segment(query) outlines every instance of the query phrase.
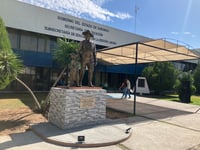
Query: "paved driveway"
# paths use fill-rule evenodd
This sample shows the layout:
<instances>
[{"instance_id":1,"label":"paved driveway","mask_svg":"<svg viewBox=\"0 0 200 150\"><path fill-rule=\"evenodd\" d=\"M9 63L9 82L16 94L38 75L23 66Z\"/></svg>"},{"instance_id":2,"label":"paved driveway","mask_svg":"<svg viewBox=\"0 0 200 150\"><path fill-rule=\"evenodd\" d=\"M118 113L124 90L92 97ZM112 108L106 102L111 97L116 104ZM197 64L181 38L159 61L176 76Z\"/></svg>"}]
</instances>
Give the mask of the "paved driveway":
<instances>
[{"instance_id":1,"label":"paved driveway","mask_svg":"<svg viewBox=\"0 0 200 150\"><path fill-rule=\"evenodd\" d=\"M114 120L112 124L124 124L132 128L133 133L131 137L127 140L119 144L111 146L95 148L81 148L65 147L51 144L45 142L36 135L31 131L23 133L14 134L7 136L0 136L0 150L40 150L44 149L53 150L70 150L74 149L105 150L166 150L193 150L200 149L200 112L196 112L200 107L193 105L154 99L147 98L141 97L137 97L136 110L136 116L135 116L129 118ZM121 94L115 94L113 93L108 95L107 106L111 108L129 112L133 111L133 99L123 100L120 99Z\"/></svg>"}]
</instances>

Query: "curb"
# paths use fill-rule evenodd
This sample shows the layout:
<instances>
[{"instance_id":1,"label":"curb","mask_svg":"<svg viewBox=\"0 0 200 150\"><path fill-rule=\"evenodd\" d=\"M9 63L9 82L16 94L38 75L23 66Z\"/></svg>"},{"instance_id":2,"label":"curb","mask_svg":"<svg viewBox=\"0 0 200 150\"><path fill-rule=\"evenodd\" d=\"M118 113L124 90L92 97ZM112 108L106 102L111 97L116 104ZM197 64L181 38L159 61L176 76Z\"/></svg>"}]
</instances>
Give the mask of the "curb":
<instances>
[{"instance_id":1,"label":"curb","mask_svg":"<svg viewBox=\"0 0 200 150\"><path fill-rule=\"evenodd\" d=\"M83 143L75 142L77 143L68 142L64 142L52 139L49 138L44 135L36 130L35 128L30 125L30 127L29 127L31 131L32 131L43 140L46 142L57 145L69 147L85 148L100 147L102 147L114 145L118 144L130 138L132 134L132 130L130 130L130 132L126 134L130 134L126 137L122 138L121 139L109 142L95 143Z\"/></svg>"}]
</instances>

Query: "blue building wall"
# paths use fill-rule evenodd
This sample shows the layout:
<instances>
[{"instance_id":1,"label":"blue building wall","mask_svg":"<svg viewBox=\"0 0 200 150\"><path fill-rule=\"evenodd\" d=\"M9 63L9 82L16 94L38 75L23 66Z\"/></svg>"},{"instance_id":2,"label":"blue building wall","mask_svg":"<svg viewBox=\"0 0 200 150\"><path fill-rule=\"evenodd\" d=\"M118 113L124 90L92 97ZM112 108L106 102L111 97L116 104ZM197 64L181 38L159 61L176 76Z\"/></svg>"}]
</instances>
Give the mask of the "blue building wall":
<instances>
[{"instance_id":1,"label":"blue building wall","mask_svg":"<svg viewBox=\"0 0 200 150\"><path fill-rule=\"evenodd\" d=\"M39 67L46 67L51 68L58 67L53 59L53 57L51 53L39 52L23 50L18 50L14 49L14 52L20 56L20 59L22 59L24 64L24 65L28 66ZM97 64L96 71L102 72L113 73L129 74L134 75L135 73L135 66L134 64L122 65L115 65L109 66L111 65L105 66L104 66L100 64L98 66ZM136 74L141 74L142 72L142 71L146 65L144 64L138 64L136 70Z\"/></svg>"},{"instance_id":2,"label":"blue building wall","mask_svg":"<svg viewBox=\"0 0 200 150\"><path fill-rule=\"evenodd\" d=\"M50 67L50 68L55 66L52 55L51 53L39 52L30 51L24 50L18 50L14 49L14 52L19 55L20 59L24 60L23 61L24 65L28 66L41 67Z\"/></svg>"},{"instance_id":3,"label":"blue building wall","mask_svg":"<svg viewBox=\"0 0 200 150\"><path fill-rule=\"evenodd\" d=\"M135 69L136 65L134 64L129 64L127 65L116 65L108 66L110 65L106 66L98 65L96 68L97 71L112 73L128 74L133 75L135 74ZM141 74L145 66L146 68L146 65L144 64L137 64L136 73L137 74Z\"/></svg>"}]
</instances>

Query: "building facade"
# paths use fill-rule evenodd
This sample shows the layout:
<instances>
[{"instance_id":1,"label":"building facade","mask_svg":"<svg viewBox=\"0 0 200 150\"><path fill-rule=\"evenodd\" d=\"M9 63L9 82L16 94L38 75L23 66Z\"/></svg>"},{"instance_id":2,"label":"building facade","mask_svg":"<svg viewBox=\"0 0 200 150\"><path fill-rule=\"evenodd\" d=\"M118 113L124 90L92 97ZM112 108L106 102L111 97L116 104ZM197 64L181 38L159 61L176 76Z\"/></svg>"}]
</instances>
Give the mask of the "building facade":
<instances>
[{"instance_id":1,"label":"building facade","mask_svg":"<svg viewBox=\"0 0 200 150\"><path fill-rule=\"evenodd\" d=\"M7 0L1 0L0 10L0 14L6 26L9 36L11 43L12 48L14 52L18 54L23 61L25 66L24 73L20 75L21 79L34 90L48 90L54 82L62 69L53 59L52 55L57 43L57 38L65 38L79 42L83 40L82 32L86 30L90 30L94 36L94 42L97 48L97 51L102 48L115 46L132 42L149 40L149 38L127 32L106 26L68 15L20 2L16 0L9 1ZM115 78L116 79L123 78L124 75L133 75L133 71L130 71L130 66L134 71L133 65L129 66L115 66L109 67L104 65L98 64L95 70L95 86L103 86L103 84L109 82L113 87L118 86L119 83L113 82ZM6 90L24 90L17 82L13 82Z\"/></svg>"},{"instance_id":2,"label":"building facade","mask_svg":"<svg viewBox=\"0 0 200 150\"><path fill-rule=\"evenodd\" d=\"M57 78L62 69L54 60L52 55L57 43L57 38L65 38L79 42L84 39L82 32L89 29L94 35L94 43L96 44L97 50L107 47L114 47L120 45L139 41L141 42L151 40L149 38L124 31L107 26L71 16L35 6L14 0L10 1L6 0L1 0L0 11L0 15L6 26L13 51L18 54L24 63L24 73L19 76L31 89L39 91L49 90L51 86ZM132 81L134 74L134 64L127 65L109 66L100 64L99 62L95 70L94 80L95 86L102 86L107 85L117 90L124 77L128 77ZM17 82L13 82L6 90L24 90ZM140 74L145 65L139 65L136 73Z\"/></svg>"}]
</instances>

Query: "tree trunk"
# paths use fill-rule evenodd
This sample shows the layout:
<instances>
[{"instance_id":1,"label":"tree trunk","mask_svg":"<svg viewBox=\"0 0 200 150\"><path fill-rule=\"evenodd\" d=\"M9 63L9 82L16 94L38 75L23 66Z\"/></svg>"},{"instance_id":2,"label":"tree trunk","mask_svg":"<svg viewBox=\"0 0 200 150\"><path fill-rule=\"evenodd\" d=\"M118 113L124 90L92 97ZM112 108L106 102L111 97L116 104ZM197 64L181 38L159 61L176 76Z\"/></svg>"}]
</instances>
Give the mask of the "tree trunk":
<instances>
[{"instance_id":1,"label":"tree trunk","mask_svg":"<svg viewBox=\"0 0 200 150\"><path fill-rule=\"evenodd\" d=\"M52 86L53 87L55 87L58 82L64 73L67 68L68 67L65 67L60 74ZM49 96L50 93L49 92L45 100L46 102L48 100Z\"/></svg>"},{"instance_id":2,"label":"tree trunk","mask_svg":"<svg viewBox=\"0 0 200 150\"><path fill-rule=\"evenodd\" d=\"M50 104L49 100L48 100L50 95L50 91L47 96L47 98L46 96L44 103L45 101L45 106L44 104L42 110L44 113L48 112ZM52 86L53 87L55 87L58 82L64 73L67 68L68 67L65 67L60 74Z\"/></svg>"},{"instance_id":3,"label":"tree trunk","mask_svg":"<svg viewBox=\"0 0 200 150\"><path fill-rule=\"evenodd\" d=\"M35 95L32 91L23 81L16 77L15 79L20 83L29 91L37 105L37 106L39 109L40 110L41 110L41 106L39 102L38 101L38 100Z\"/></svg>"},{"instance_id":4,"label":"tree trunk","mask_svg":"<svg viewBox=\"0 0 200 150\"><path fill-rule=\"evenodd\" d=\"M67 68L68 67L65 67L60 74L52 86L53 87L55 87L58 82L64 73Z\"/></svg>"}]
</instances>

